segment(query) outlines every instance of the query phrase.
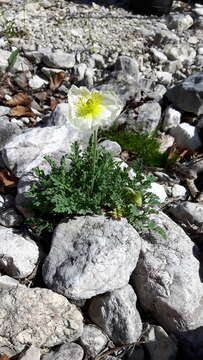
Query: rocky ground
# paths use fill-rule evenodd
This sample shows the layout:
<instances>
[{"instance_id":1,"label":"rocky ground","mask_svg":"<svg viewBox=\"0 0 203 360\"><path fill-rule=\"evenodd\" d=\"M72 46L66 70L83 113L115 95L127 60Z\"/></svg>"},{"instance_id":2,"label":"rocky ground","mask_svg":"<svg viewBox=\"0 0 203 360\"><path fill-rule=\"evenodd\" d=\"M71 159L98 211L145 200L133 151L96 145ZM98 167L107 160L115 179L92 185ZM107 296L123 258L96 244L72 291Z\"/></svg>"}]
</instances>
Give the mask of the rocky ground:
<instances>
[{"instance_id":1,"label":"rocky ground","mask_svg":"<svg viewBox=\"0 0 203 360\"><path fill-rule=\"evenodd\" d=\"M197 360L203 358L203 299L202 270L203 248L202 244L203 224L202 184L203 162L202 147L203 131L203 5L192 6L175 0L170 15L161 17L133 14L128 8L127 2L111 1L100 2L53 0L1 0L0 5L0 169L0 318L0 359L47 360L102 360L149 360ZM49 254L46 248L26 230L24 221L30 214L25 194L33 180L32 169L37 166L48 170L43 156L49 154L57 160L70 149L71 143L77 140L82 144L87 144L87 135L67 125L66 110L67 93L72 84L116 92L126 106L119 120L126 129L136 133L157 133L161 150L168 152L168 156L177 155L177 161L171 167L146 169L154 174L156 178L151 190L159 196L161 203L159 214L153 220L164 229L166 238L151 230L140 235L124 218L119 221L110 220L102 216L77 218L59 225L54 233ZM117 157L124 158L123 149L117 144L108 141L105 145Z\"/></svg>"}]
</instances>

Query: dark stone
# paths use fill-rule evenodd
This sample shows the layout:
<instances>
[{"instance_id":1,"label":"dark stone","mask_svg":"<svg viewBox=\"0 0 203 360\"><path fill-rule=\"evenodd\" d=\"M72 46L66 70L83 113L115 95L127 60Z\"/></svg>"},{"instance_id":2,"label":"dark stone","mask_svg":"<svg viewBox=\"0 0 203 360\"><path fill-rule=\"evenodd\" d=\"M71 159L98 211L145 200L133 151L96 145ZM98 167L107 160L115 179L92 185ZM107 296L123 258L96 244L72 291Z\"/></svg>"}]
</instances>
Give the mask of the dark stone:
<instances>
[{"instance_id":1,"label":"dark stone","mask_svg":"<svg viewBox=\"0 0 203 360\"><path fill-rule=\"evenodd\" d=\"M203 114L203 72L199 72L190 76L184 80L168 90L165 95L169 102L173 104L177 108L182 111L193 113L199 116Z\"/></svg>"},{"instance_id":2,"label":"dark stone","mask_svg":"<svg viewBox=\"0 0 203 360\"><path fill-rule=\"evenodd\" d=\"M134 12L142 14L151 15L151 14L160 16L161 15L168 14L170 11L173 1L174 0L144 0L140 1L136 0L130 0L130 7Z\"/></svg>"}]
</instances>

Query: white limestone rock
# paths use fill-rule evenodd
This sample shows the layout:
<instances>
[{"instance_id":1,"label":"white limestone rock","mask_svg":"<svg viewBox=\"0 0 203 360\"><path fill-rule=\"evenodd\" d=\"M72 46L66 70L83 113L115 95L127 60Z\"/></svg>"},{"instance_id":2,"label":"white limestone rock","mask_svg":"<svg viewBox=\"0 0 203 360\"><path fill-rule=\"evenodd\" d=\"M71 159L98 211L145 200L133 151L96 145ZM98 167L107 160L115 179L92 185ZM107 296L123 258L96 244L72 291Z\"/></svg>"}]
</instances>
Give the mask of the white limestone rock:
<instances>
[{"instance_id":1,"label":"white limestone rock","mask_svg":"<svg viewBox=\"0 0 203 360\"><path fill-rule=\"evenodd\" d=\"M0 290L7 289L8 289L19 287L23 287L21 286L25 287L26 286L20 283L15 279L11 277L6 275L2 275L1 277L0 275Z\"/></svg>"},{"instance_id":2,"label":"white limestone rock","mask_svg":"<svg viewBox=\"0 0 203 360\"><path fill-rule=\"evenodd\" d=\"M105 140L99 143L99 147L103 147L104 148L112 154L112 156L119 156L119 155L121 152L122 151L121 147L117 142L108 140Z\"/></svg>"},{"instance_id":3,"label":"white limestone rock","mask_svg":"<svg viewBox=\"0 0 203 360\"><path fill-rule=\"evenodd\" d=\"M201 311L203 299L203 285L200 278L199 271L199 263L193 253L193 243L180 226L179 226L166 215L159 211L159 214L153 215L150 218L165 231L165 237L152 230L146 231L143 236L142 248L137 266L131 277L131 283L135 290L141 305L144 310L152 313L155 318L165 331L179 333L203 326L203 315Z\"/></svg>"},{"instance_id":4,"label":"white limestone rock","mask_svg":"<svg viewBox=\"0 0 203 360\"><path fill-rule=\"evenodd\" d=\"M184 199L187 193L187 191L185 187L181 185L177 184L175 184L174 186L173 184L172 191L172 197L175 198L179 198Z\"/></svg>"},{"instance_id":5,"label":"white limestone rock","mask_svg":"<svg viewBox=\"0 0 203 360\"><path fill-rule=\"evenodd\" d=\"M81 314L75 305L71 304L66 298L49 290L41 288L31 288L17 287L17 288L5 290L0 290L0 311L1 315L0 332L0 353L5 353L10 357L24 350L28 343L40 348L50 348L68 342L72 342L81 336L83 329L83 319Z\"/></svg>"},{"instance_id":6,"label":"white limestone rock","mask_svg":"<svg viewBox=\"0 0 203 360\"><path fill-rule=\"evenodd\" d=\"M119 345L128 344L137 341L141 334L142 330L142 324L141 319L136 307L137 298L134 291L130 285L125 285L127 286L121 288L96 297L91 300L88 312L91 320L101 327L114 343L114 344Z\"/></svg>"},{"instance_id":7,"label":"white limestone rock","mask_svg":"<svg viewBox=\"0 0 203 360\"><path fill-rule=\"evenodd\" d=\"M103 351L108 342L108 337L104 334L100 328L94 325L90 324L84 326L83 333L80 339L80 342L83 347L88 355L94 358L102 351Z\"/></svg>"},{"instance_id":8,"label":"white limestone rock","mask_svg":"<svg viewBox=\"0 0 203 360\"><path fill-rule=\"evenodd\" d=\"M175 141L177 145L180 149L183 149L196 150L202 146L202 142L200 138L198 133L198 129L196 127L184 122L173 128L170 129L170 134L175 137Z\"/></svg>"},{"instance_id":9,"label":"white limestone rock","mask_svg":"<svg viewBox=\"0 0 203 360\"><path fill-rule=\"evenodd\" d=\"M135 113L135 118L127 118L126 125L127 130L132 131L144 133L148 133L149 134L155 131L158 126L161 119L161 107L158 102L154 101L148 101L142 105L138 106ZM136 116L137 113L137 118Z\"/></svg>"},{"instance_id":10,"label":"white limestone rock","mask_svg":"<svg viewBox=\"0 0 203 360\"><path fill-rule=\"evenodd\" d=\"M34 168L39 166L39 167L47 172L50 171L50 167L44 157L46 155L50 155L54 160L59 161L62 155L66 154L71 151L71 146L75 141L79 141L83 145L88 143L90 132L82 131L78 130L68 123L66 125L60 126L52 126L41 128L34 128L22 134L17 136L5 146L2 153L3 159L7 167L18 177L20 177L24 174L30 172Z\"/></svg>"},{"instance_id":11,"label":"white limestone rock","mask_svg":"<svg viewBox=\"0 0 203 360\"><path fill-rule=\"evenodd\" d=\"M187 15L183 14L172 14L174 15L170 15L169 19L168 28L171 30L177 30L178 32L182 32L188 30L193 24L193 19L188 13Z\"/></svg>"},{"instance_id":12,"label":"white limestone rock","mask_svg":"<svg viewBox=\"0 0 203 360\"><path fill-rule=\"evenodd\" d=\"M72 53L66 53L59 49L54 52L46 53L42 56L42 61L47 67L65 69L73 68L75 64L75 55Z\"/></svg>"},{"instance_id":13,"label":"white limestone rock","mask_svg":"<svg viewBox=\"0 0 203 360\"><path fill-rule=\"evenodd\" d=\"M166 131L179 125L181 120L181 113L178 111L174 109L170 106L169 105L165 111L163 123L163 130Z\"/></svg>"},{"instance_id":14,"label":"white limestone rock","mask_svg":"<svg viewBox=\"0 0 203 360\"><path fill-rule=\"evenodd\" d=\"M37 263L39 259L39 249L37 245L34 241L27 237L26 237L12 229L0 226L0 270L4 272L5 274L18 279L24 278L32 273L35 268Z\"/></svg>"},{"instance_id":15,"label":"white limestone rock","mask_svg":"<svg viewBox=\"0 0 203 360\"><path fill-rule=\"evenodd\" d=\"M134 228L123 218L118 221L112 219L108 219L104 216L81 216L70 220L66 220L59 224L54 231L50 253L45 260L42 271L44 280L47 286L55 291L64 295L68 298L78 300L87 299L99 294L119 288L127 284L130 276L136 265L140 249L140 237Z\"/></svg>"},{"instance_id":16,"label":"white limestone rock","mask_svg":"<svg viewBox=\"0 0 203 360\"><path fill-rule=\"evenodd\" d=\"M159 199L160 203L162 203L166 200L167 196L164 186L158 183L154 182L152 182L150 187L149 190L151 192L156 195Z\"/></svg>"},{"instance_id":17,"label":"white limestone rock","mask_svg":"<svg viewBox=\"0 0 203 360\"><path fill-rule=\"evenodd\" d=\"M39 89L48 84L48 82L37 75L35 75L29 80L29 84L30 88L35 89Z\"/></svg>"}]
</instances>

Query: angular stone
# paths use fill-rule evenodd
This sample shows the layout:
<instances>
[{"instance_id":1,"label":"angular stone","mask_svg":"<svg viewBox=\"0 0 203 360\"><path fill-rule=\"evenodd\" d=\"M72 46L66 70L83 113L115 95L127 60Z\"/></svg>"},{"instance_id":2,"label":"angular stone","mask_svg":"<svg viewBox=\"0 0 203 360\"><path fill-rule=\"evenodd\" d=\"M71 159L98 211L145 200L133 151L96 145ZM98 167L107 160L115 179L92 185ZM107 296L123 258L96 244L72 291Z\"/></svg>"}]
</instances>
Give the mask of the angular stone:
<instances>
[{"instance_id":1,"label":"angular stone","mask_svg":"<svg viewBox=\"0 0 203 360\"><path fill-rule=\"evenodd\" d=\"M164 71L157 71L156 74L158 79L163 85L167 86L171 84L172 78L172 74L168 72Z\"/></svg>"},{"instance_id":2,"label":"angular stone","mask_svg":"<svg viewBox=\"0 0 203 360\"><path fill-rule=\"evenodd\" d=\"M120 345L132 343L137 341L141 334L142 330L142 324L140 316L136 308L137 297L134 291L130 285L125 285L127 286L121 288L96 297L91 300L88 312L91 319L94 322L104 330L104 331L116 345Z\"/></svg>"},{"instance_id":3,"label":"angular stone","mask_svg":"<svg viewBox=\"0 0 203 360\"><path fill-rule=\"evenodd\" d=\"M103 147L104 148L112 154L112 156L119 156L119 155L121 152L122 151L121 147L117 142L108 140L105 140L99 143L99 147Z\"/></svg>"},{"instance_id":4,"label":"angular stone","mask_svg":"<svg viewBox=\"0 0 203 360\"><path fill-rule=\"evenodd\" d=\"M32 65L28 60L23 57L18 55L16 61L11 70L13 72L15 71L20 73L21 72L27 72L32 69Z\"/></svg>"},{"instance_id":5,"label":"angular stone","mask_svg":"<svg viewBox=\"0 0 203 360\"><path fill-rule=\"evenodd\" d=\"M8 66L8 59L11 53L8 51L0 49L0 69L1 71L5 71Z\"/></svg>"},{"instance_id":6,"label":"angular stone","mask_svg":"<svg viewBox=\"0 0 203 360\"><path fill-rule=\"evenodd\" d=\"M134 96L139 92L139 88L137 80L132 76L124 72L120 71L115 71L111 73L111 76L109 80L109 78L100 85L96 86L95 88L100 91L114 91L120 98L123 102L124 103L132 97L136 97Z\"/></svg>"},{"instance_id":7,"label":"angular stone","mask_svg":"<svg viewBox=\"0 0 203 360\"><path fill-rule=\"evenodd\" d=\"M34 75L29 81L29 86L33 89L39 89L45 85L49 84L48 83L48 82L37 75Z\"/></svg>"},{"instance_id":8,"label":"angular stone","mask_svg":"<svg viewBox=\"0 0 203 360\"><path fill-rule=\"evenodd\" d=\"M180 38L173 32L169 30L164 30L160 31L157 31L156 35L155 36L154 43L158 45L156 46L160 46L166 44L173 43L171 44L176 44L180 42Z\"/></svg>"},{"instance_id":9,"label":"angular stone","mask_svg":"<svg viewBox=\"0 0 203 360\"><path fill-rule=\"evenodd\" d=\"M186 197L187 191L185 187L181 185L178 184L174 184L172 188L172 197L175 198L180 198L184 199Z\"/></svg>"},{"instance_id":10,"label":"angular stone","mask_svg":"<svg viewBox=\"0 0 203 360\"><path fill-rule=\"evenodd\" d=\"M20 133L20 129L14 124L10 123L7 117L1 117L0 120L0 150L2 150L5 145L14 137Z\"/></svg>"},{"instance_id":11,"label":"angular stone","mask_svg":"<svg viewBox=\"0 0 203 360\"><path fill-rule=\"evenodd\" d=\"M12 229L0 226L0 270L6 274L18 279L24 278L32 273L36 265L39 258L39 250L37 245L34 241L27 237L26 237Z\"/></svg>"},{"instance_id":12,"label":"angular stone","mask_svg":"<svg viewBox=\"0 0 203 360\"><path fill-rule=\"evenodd\" d=\"M9 208L0 212L0 224L6 227L17 227L21 225L24 219L23 219L22 215L21 215L13 208Z\"/></svg>"},{"instance_id":13,"label":"angular stone","mask_svg":"<svg viewBox=\"0 0 203 360\"><path fill-rule=\"evenodd\" d=\"M29 218L33 216L34 216L34 214L32 210L31 211L30 206L32 202L31 198L28 197L27 194L31 189L32 183L33 185L36 181L36 179L33 173L27 173L21 177L18 183L17 190L17 194L15 200L15 205L19 212L23 214L25 218Z\"/></svg>"},{"instance_id":14,"label":"angular stone","mask_svg":"<svg viewBox=\"0 0 203 360\"><path fill-rule=\"evenodd\" d=\"M103 351L108 341L108 337L103 333L101 329L94 325L89 324L84 326L83 333L80 339L80 342L84 348L87 354L93 358L94 358L102 351Z\"/></svg>"},{"instance_id":15,"label":"angular stone","mask_svg":"<svg viewBox=\"0 0 203 360\"><path fill-rule=\"evenodd\" d=\"M49 254L45 260L43 267L43 277L47 286L55 291L65 295L68 298L77 300L90 298L93 296L125 286L128 282L130 276L136 265L140 249L140 237L134 228L123 218L119 221L108 219L104 216L82 216L68 221L64 221L56 227L53 237L51 249Z\"/></svg>"},{"instance_id":16,"label":"angular stone","mask_svg":"<svg viewBox=\"0 0 203 360\"><path fill-rule=\"evenodd\" d=\"M0 106L0 117L7 115L9 115L10 111L10 107L4 106Z\"/></svg>"},{"instance_id":17,"label":"angular stone","mask_svg":"<svg viewBox=\"0 0 203 360\"><path fill-rule=\"evenodd\" d=\"M135 59L128 56L119 56L115 64L115 70L117 71L121 71L131 76L137 81L139 80L139 67L137 62Z\"/></svg>"},{"instance_id":18,"label":"angular stone","mask_svg":"<svg viewBox=\"0 0 203 360\"><path fill-rule=\"evenodd\" d=\"M170 15L169 19L168 28L171 30L175 29L176 30L179 32L182 32L190 28L193 24L193 19L188 13L187 15L183 14L172 14L174 15Z\"/></svg>"},{"instance_id":19,"label":"angular stone","mask_svg":"<svg viewBox=\"0 0 203 360\"><path fill-rule=\"evenodd\" d=\"M171 206L168 211L178 220L185 224L193 224L199 227L203 226L203 204L190 202L191 201L186 201L179 204Z\"/></svg>"},{"instance_id":20,"label":"angular stone","mask_svg":"<svg viewBox=\"0 0 203 360\"><path fill-rule=\"evenodd\" d=\"M85 63L81 63L74 66L74 76L77 80L78 81L82 81L84 79L85 73L87 69L87 65Z\"/></svg>"},{"instance_id":21,"label":"angular stone","mask_svg":"<svg viewBox=\"0 0 203 360\"><path fill-rule=\"evenodd\" d=\"M47 354L41 357L43 358L40 359L45 360L82 360L84 355L84 352L81 346L75 343L71 343L69 344L65 344L61 345L58 349Z\"/></svg>"},{"instance_id":22,"label":"angular stone","mask_svg":"<svg viewBox=\"0 0 203 360\"><path fill-rule=\"evenodd\" d=\"M180 83L171 88L166 92L166 96L168 99L173 105L181 110L199 115L203 114L203 72L200 72L190 76L184 80Z\"/></svg>"},{"instance_id":23,"label":"angular stone","mask_svg":"<svg viewBox=\"0 0 203 360\"><path fill-rule=\"evenodd\" d=\"M181 149L183 149L196 150L202 146L202 142L197 128L196 127L184 122L177 126L170 129L170 133L175 139L176 145Z\"/></svg>"},{"instance_id":24,"label":"angular stone","mask_svg":"<svg viewBox=\"0 0 203 360\"><path fill-rule=\"evenodd\" d=\"M18 177L20 177L24 174L30 172L34 168L38 166L48 172L50 167L44 158L45 154L51 156L54 160L59 161L62 155L64 155L70 152L72 143L79 141L84 144L87 144L89 139L89 132L81 131L75 128L67 122L67 125L56 127L53 126L41 128L34 128L16 137L4 147L2 155L3 155L3 159L8 168Z\"/></svg>"},{"instance_id":25,"label":"angular stone","mask_svg":"<svg viewBox=\"0 0 203 360\"><path fill-rule=\"evenodd\" d=\"M181 113L178 111L174 109L170 106L169 105L165 111L165 113L163 123L163 130L166 131L179 125L181 120Z\"/></svg>"},{"instance_id":26,"label":"angular stone","mask_svg":"<svg viewBox=\"0 0 203 360\"><path fill-rule=\"evenodd\" d=\"M21 286L19 287L24 287L26 286L20 283L20 282L15 279L13 279L13 278L6 275L2 275L1 277L0 275L0 290L14 288Z\"/></svg>"},{"instance_id":27,"label":"angular stone","mask_svg":"<svg viewBox=\"0 0 203 360\"><path fill-rule=\"evenodd\" d=\"M166 200L167 196L165 189L163 185L155 182L152 182L150 187L149 190L151 192L156 195L159 199L160 203L162 203Z\"/></svg>"},{"instance_id":28,"label":"angular stone","mask_svg":"<svg viewBox=\"0 0 203 360\"><path fill-rule=\"evenodd\" d=\"M163 63L167 62L167 58L164 53L159 50L158 50L155 48L150 48L150 52L151 52L153 57L155 61L159 63Z\"/></svg>"},{"instance_id":29,"label":"angular stone","mask_svg":"<svg viewBox=\"0 0 203 360\"><path fill-rule=\"evenodd\" d=\"M43 63L48 67L58 68L63 69L73 68L75 64L75 55L66 53L60 50L56 50L56 51L51 53L45 54L44 55L42 58Z\"/></svg>"},{"instance_id":30,"label":"angular stone","mask_svg":"<svg viewBox=\"0 0 203 360\"><path fill-rule=\"evenodd\" d=\"M157 102L161 100L163 96L166 92L166 87L163 85L161 84L157 84L159 85L156 85L154 89L148 92L148 96L152 99L156 100Z\"/></svg>"},{"instance_id":31,"label":"angular stone","mask_svg":"<svg viewBox=\"0 0 203 360\"><path fill-rule=\"evenodd\" d=\"M161 117L161 107L158 102L154 101L148 101L148 102L136 108L137 118L135 119L127 119L127 121L126 128L130 131L140 132L149 134L155 131L160 121Z\"/></svg>"},{"instance_id":32,"label":"angular stone","mask_svg":"<svg viewBox=\"0 0 203 360\"><path fill-rule=\"evenodd\" d=\"M31 289L31 288L18 287L18 288L6 290L0 290L0 311L1 315L0 332L0 353L5 353L10 357L22 351L28 344L32 344L38 347L45 347L49 348L67 342L72 342L81 336L83 328L83 319L81 313L77 310L76 306L72 304L64 297L46 289L38 288Z\"/></svg>"},{"instance_id":33,"label":"angular stone","mask_svg":"<svg viewBox=\"0 0 203 360\"><path fill-rule=\"evenodd\" d=\"M177 70L178 68L181 69L180 62L185 65L187 64L189 65L193 64L194 61L196 56L196 52L191 46L187 44L180 46L173 46L169 44L164 47L164 52L170 61L180 61L176 65Z\"/></svg>"},{"instance_id":34,"label":"angular stone","mask_svg":"<svg viewBox=\"0 0 203 360\"><path fill-rule=\"evenodd\" d=\"M203 285L201 282L199 274L199 265L198 261L193 254L193 243L181 228L167 216L161 212L150 217L165 231L165 237L152 230L147 230L143 236L142 248L139 260L136 268L131 277L131 282L136 291L138 298L143 309L152 313L154 317L163 328L168 332L173 332L177 333L196 328L203 325L203 315L201 311L203 300Z\"/></svg>"},{"instance_id":35,"label":"angular stone","mask_svg":"<svg viewBox=\"0 0 203 360\"><path fill-rule=\"evenodd\" d=\"M43 58L45 57L49 57L49 54L50 56L52 52L51 48L39 48L39 50L25 50L25 56L30 60L36 64L37 64L41 63Z\"/></svg>"},{"instance_id":36,"label":"angular stone","mask_svg":"<svg viewBox=\"0 0 203 360\"><path fill-rule=\"evenodd\" d=\"M52 112L50 117L48 121L48 125L51 126L62 126L66 124L67 124L67 115L68 117L67 110L67 104L65 103L60 103L62 104L58 104L53 112Z\"/></svg>"}]
</instances>

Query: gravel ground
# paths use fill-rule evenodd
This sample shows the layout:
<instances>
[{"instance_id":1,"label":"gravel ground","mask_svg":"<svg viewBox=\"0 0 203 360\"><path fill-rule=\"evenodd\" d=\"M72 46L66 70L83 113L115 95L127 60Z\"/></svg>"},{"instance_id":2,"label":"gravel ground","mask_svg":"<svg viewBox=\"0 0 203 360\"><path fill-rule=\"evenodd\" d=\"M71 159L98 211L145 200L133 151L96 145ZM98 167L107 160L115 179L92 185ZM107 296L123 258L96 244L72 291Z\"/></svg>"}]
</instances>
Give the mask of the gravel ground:
<instances>
[{"instance_id":1,"label":"gravel ground","mask_svg":"<svg viewBox=\"0 0 203 360\"><path fill-rule=\"evenodd\" d=\"M156 34L167 29L168 16L158 18L154 16L144 16L136 15L123 7L119 3L105 6L100 3L94 3L78 1L76 2L60 0L54 1L43 0L37 1L20 1L18 0L2 6L1 17L1 26L0 31L7 32L0 42L5 49L11 46L20 46L30 49L35 49L39 47L50 47L54 49L62 49L65 51L77 51L81 53L89 52L101 54L110 60L109 57L115 59L119 55L139 56L146 52L150 46L156 45L157 39ZM191 37L195 36L197 39L191 39L197 44L192 44L198 46L203 45L202 34L202 28L194 26L186 32L179 34L179 42L183 44L190 42ZM195 16L187 5L180 2L175 2L171 14L180 13L189 13ZM19 33L23 33L24 37Z\"/></svg>"}]
</instances>

